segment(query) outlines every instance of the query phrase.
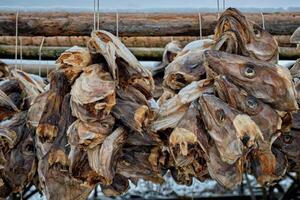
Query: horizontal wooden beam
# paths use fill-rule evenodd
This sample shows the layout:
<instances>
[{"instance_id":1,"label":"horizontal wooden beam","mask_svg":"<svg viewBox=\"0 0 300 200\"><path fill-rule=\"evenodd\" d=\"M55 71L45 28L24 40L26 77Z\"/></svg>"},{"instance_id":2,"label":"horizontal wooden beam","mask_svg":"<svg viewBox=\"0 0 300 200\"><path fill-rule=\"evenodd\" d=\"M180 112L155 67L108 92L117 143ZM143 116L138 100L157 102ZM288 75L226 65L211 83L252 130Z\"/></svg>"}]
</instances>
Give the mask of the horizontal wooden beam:
<instances>
[{"instance_id":1,"label":"horizontal wooden beam","mask_svg":"<svg viewBox=\"0 0 300 200\"><path fill-rule=\"evenodd\" d=\"M121 37L122 42L128 47L145 47L149 48L158 47L162 48L166 46L166 44L173 40L179 41L183 46L195 40L197 40L200 38L197 36L173 36L175 37L167 36L148 36L144 37ZM85 46L90 38L89 36L50 36L45 38L43 46L56 46L60 47L73 46ZM39 46L43 40L43 36L20 36L18 44L22 43L22 45L27 46ZM290 35L276 35L275 38L280 46L291 47L297 44L290 44ZM0 45L15 45L15 36L0 36ZM204 36L203 39L208 38L208 36Z\"/></svg>"},{"instance_id":2,"label":"horizontal wooden beam","mask_svg":"<svg viewBox=\"0 0 300 200\"><path fill-rule=\"evenodd\" d=\"M199 20L198 13L119 13L119 36L199 36ZM93 28L93 13L45 12L19 12L18 23L19 35L28 36L89 36ZM300 13L264 13L265 25L267 31L274 35L291 35L300 25ZM15 35L15 31L16 13L2 11L0 14L0 35ZM203 35L208 35L213 34L217 19L217 13L201 13L202 19L202 31ZM115 33L116 31L116 13L100 13L100 28ZM245 14L247 18L261 25L262 21L261 13L251 13Z\"/></svg>"},{"instance_id":3,"label":"horizontal wooden beam","mask_svg":"<svg viewBox=\"0 0 300 200\"><path fill-rule=\"evenodd\" d=\"M147 61L161 61L164 50L164 48L129 48L129 50L138 58L136 59ZM43 47L41 53L42 59L49 60L56 60L60 55L62 53L67 49L71 47ZM25 59L38 59L39 57L39 46L23 46L22 49L22 57ZM15 56L15 46L11 45L0 45L0 58L14 58ZM18 49L19 53L20 49Z\"/></svg>"},{"instance_id":4,"label":"horizontal wooden beam","mask_svg":"<svg viewBox=\"0 0 300 200\"><path fill-rule=\"evenodd\" d=\"M136 59L147 61L161 61L164 50L164 48L148 48L134 47L128 49L138 58ZM42 50L42 59L48 60L54 60L58 58L62 52L71 47L43 47ZM300 48L280 47L279 48L279 55L280 59L295 59L300 58ZM22 50L22 54L24 59L38 59L39 57L39 47L37 46L23 46ZM15 56L15 46L11 45L0 45L0 58L14 58Z\"/></svg>"}]
</instances>

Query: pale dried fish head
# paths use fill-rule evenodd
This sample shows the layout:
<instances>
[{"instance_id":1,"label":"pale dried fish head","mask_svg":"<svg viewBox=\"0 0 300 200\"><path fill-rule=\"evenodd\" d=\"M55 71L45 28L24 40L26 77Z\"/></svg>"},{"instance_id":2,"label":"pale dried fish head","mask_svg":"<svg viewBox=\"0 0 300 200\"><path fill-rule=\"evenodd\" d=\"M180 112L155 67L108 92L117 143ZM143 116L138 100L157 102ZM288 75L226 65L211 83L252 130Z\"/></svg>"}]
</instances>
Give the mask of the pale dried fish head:
<instances>
[{"instance_id":1,"label":"pale dried fish head","mask_svg":"<svg viewBox=\"0 0 300 200\"><path fill-rule=\"evenodd\" d=\"M70 48L63 52L57 60L56 63L60 65L61 68L70 67L71 67L77 70L82 70L90 64L91 64L92 61L91 56L88 50L84 48L76 46L74 46Z\"/></svg>"},{"instance_id":2,"label":"pale dried fish head","mask_svg":"<svg viewBox=\"0 0 300 200\"><path fill-rule=\"evenodd\" d=\"M110 74L106 71L105 70L103 65L95 64L91 65L84 69L84 72L79 76L81 77L77 78L73 86L71 91L72 99L75 102L81 105L90 103L105 99L107 97L113 94L115 89L115 84Z\"/></svg>"},{"instance_id":3,"label":"pale dried fish head","mask_svg":"<svg viewBox=\"0 0 300 200\"><path fill-rule=\"evenodd\" d=\"M88 148L93 148L97 145L103 143L103 142L106 137L106 136L110 134L114 125L115 120L110 114L103 119L95 122L85 122L78 120L76 120L73 124L69 126L67 133L68 137L68 142L72 145L79 147Z\"/></svg>"},{"instance_id":4,"label":"pale dried fish head","mask_svg":"<svg viewBox=\"0 0 300 200\"><path fill-rule=\"evenodd\" d=\"M174 90L179 90L194 81L197 81L201 79L205 78L205 69L203 63L203 57L202 59L203 50L199 49L201 50L195 50L186 52L185 54L179 55L166 67L165 72L164 80L163 84L167 86Z\"/></svg>"},{"instance_id":5,"label":"pale dried fish head","mask_svg":"<svg viewBox=\"0 0 300 200\"><path fill-rule=\"evenodd\" d=\"M30 125L34 127L38 127L40 119L41 119L43 112L44 107L45 107L47 102L47 98L49 94L49 92L46 92L39 94L34 100L32 105L30 107L28 111L28 120L27 120Z\"/></svg>"},{"instance_id":6,"label":"pale dried fish head","mask_svg":"<svg viewBox=\"0 0 300 200\"><path fill-rule=\"evenodd\" d=\"M256 60L252 58L231 54L219 51L205 51L206 68L213 71L216 75L224 75L233 83L239 87L243 88L247 93L269 104L276 109L282 111L294 111L298 109L298 105L296 99L297 96L290 72L285 68L268 62Z\"/></svg>"},{"instance_id":7,"label":"pale dried fish head","mask_svg":"<svg viewBox=\"0 0 300 200\"><path fill-rule=\"evenodd\" d=\"M181 55L186 53L186 52L194 50L205 50L209 49L214 45L215 41L211 39L203 39L201 40L196 40L189 43L182 49L181 53L178 54Z\"/></svg>"},{"instance_id":8,"label":"pale dried fish head","mask_svg":"<svg viewBox=\"0 0 300 200\"><path fill-rule=\"evenodd\" d=\"M147 98L151 96L152 91L154 91L154 81L152 77L151 72L144 68L135 57L116 36L106 31L102 30L98 30L91 33L92 38L89 43L89 47L90 46L97 51L96 52L101 54L105 59L108 65L108 67L113 79L117 81L119 85L125 85L129 82L137 83L136 87L145 94ZM130 81L133 79L141 79L138 81Z\"/></svg>"},{"instance_id":9,"label":"pale dried fish head","mask_svg":"<svg viewBox=\"0 0 300 200\"><path fill-rule=\"evenodd\" d=\"M229 164L233 164L240 158L248 153L250 149L255 148L257 144L257 140L263 137L261 132L259 128L255 123L250 117L231 107L218 98L213 95L204 94L199 98L200 110L203 120L207 130L211 137L214 141L221 155L221 159Z\"/></svg>"}]
</instances>

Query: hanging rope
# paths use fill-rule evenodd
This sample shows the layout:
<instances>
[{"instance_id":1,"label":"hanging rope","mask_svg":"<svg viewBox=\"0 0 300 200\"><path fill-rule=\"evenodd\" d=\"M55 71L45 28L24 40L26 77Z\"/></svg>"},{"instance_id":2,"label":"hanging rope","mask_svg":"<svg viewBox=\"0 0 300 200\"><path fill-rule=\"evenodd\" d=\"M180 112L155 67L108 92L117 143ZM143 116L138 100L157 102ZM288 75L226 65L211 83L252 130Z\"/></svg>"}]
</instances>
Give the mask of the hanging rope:
<instances>
[{"instance_id":1,"label":"hanging rope","mask_svg":"<svg viewBox=\"0 0 300 200\"><path fill-rule=\"evenodd\" d=\"M116 36L119 37L119 19L118 12L116 12Z\"/></svg>"},{"instance_id":2,"label":"hanging rope","mask_svg":"<svg viewBox=\"0 0 300 200\"><path fill-rule=\"evenodd\" d=\"M99 0L97 0L97 30L101 29L100 28L100 9Z\"/></svg>"},{"instance_id":3,"label":"hanging rope","mask_svg":"<svg viewBox=\"0 0 300 200\"><path fill-rule=\"evenodd\" d=\"M217 0L217 10L218 16L217 14L218 20L220 16L219 9L219 0Z\"/></svg>"},{"instance_id":4,"label":"hanging rope","mask_svg":"<svg viewBox=\"0 0 300 200\"><path fill-rule=\"evenodd\" d=\"M263 12L261 12L262 22L262 26L265 31L265 21Z\"/></svg>"},{"instance_id":5,"label":"hanging rope","mask_svg":"<svg viewBox=\"0 0 300 200\"><path fill-rule=\"evenodd\" d=\"M14 28L16 28L15 43L15 70L17 68L17 64L18 54L18 18L19 14L17 11L16 16L16 27Z\"/></svg>"},{"instance_id":6,"label":"hanging rope","mask_svg":"<svg viewBox=\"0 0 300 200\"><path fill-rule=\"evenodd\" d=\"M202 40L202 18L201 13L198 14L199 18L199 28L200 40Z\"/></svg>"},{"instance_id":7,"label":"hanging rope","mask_svg":"<svg viewBox=\"0 0 300 200\"><path fill-rule=\"evenodd\" d=\"M20 42L20 68L23 72L23 63L22 50L22 38L21 37L19 38Z\"/></svg>"},{"instance_id":8,"label":"hanging rope","mask_svg":"<svg viewBox=\"0 0 300 200\"><path fill-rule=\"evenodd\" d=\"M42 49L45 38L44 36L42 39L42 40L39 50L39 76L41 76L41 63ZM48 73L48 64L47 66L47 75Z\"/></svg>"},{"instance_id":9,"label":"hanging rope","mask_svg":"<svg viewBox=\"0 0 300 200\"><path fill-rule=\"evenodd\" d=\"M94 30L96 30L96 0L94 0Z\"/></svg>"}]
</instances>

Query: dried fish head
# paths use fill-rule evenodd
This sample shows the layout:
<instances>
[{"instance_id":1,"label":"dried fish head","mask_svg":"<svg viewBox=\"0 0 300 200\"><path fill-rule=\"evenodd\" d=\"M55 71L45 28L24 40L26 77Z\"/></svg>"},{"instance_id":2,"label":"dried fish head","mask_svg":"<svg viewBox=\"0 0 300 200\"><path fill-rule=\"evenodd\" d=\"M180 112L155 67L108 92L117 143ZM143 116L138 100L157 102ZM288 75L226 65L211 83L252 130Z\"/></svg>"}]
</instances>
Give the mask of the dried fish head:
<instances>
[{"instance_id":1,"label":"dried fish head","mask_svg":"<svg viewBox=\"0 0 300 200\"><path fill-rule=\"evenodd\" d=\"M77 120L72 124L69 127L67 133L68 137L68 141L70 144L78 147L89 148L89 149L93 148L97 145L103 143L104 140L111 132L115 122L115 120L111 115L107 115L104 119L94 122L85 122L78 120Z\"/></svg>"},{"instance_id":2,"label":"dried fish head","mask_svg":"<svg viewBox=\"0 0 300 200\"><path fill-rule=\"evenodd\" d=\"M74 68L72 69L81 71L82 70L92 62L91 56L88 50L84 48L76 46L71 47L73 48L68 49L62 53L58 59L57 59L56 63L60 65L60 68L64 68L69 67Z\"/></svg>"},{"instance_id":3,"label":"dried fish head","mask_svg":"<svg viewBox=\"0 0 300 200\"><path fill-rule=\"evenodd\" d=\"M248 43L249 40L250 42L251 34L250 25L249 23L243 14L238 10L234 8L227 8L222 14L219 19L215 29L215 39L218 40L225 31L231 30L235 31L240 34L244 44Z\"/></svg>"},{"instance_id":4,"label":"dried fish head","mask_svg":"<svg viewBox=\"0 0 300 200\"><path fill-rule=\"evenodd\" d=\"M221 156L216 146L215 145L210 148L209 152L209 156L210 158L207 164L209 175L221 185L226 188L231 189L242 183L242 178L244 170L244 159L243 157L239 158L235 163L229 164L223 161L220 157Z\"/></svg>"},{"instance_id":5,"label":"dried fish head","mask_svg":"<svg viewBox=\"0 0 300 200\"><path fill-rule=\"evenodd\" d=\"M249 115L253 121L257 124L261 131L263 135L264 141L269 142L271 147L271 141L274 141L275 132L281 129L282 120L276 111L269 106L253 96L249 95L246 91L238 87L228 80L225 75L221 75L215 78L215 87L217 91L219 97L226 102L232 107L244 113Z\"/></svg>"},{"instance_id":6,"label":"dried fish head","mask_svg":"<svg viewBox=\"0 0 300 200\"><path fill-rule=\"evenodd\" d=\"M205 59L207 63L206 68L215 74L224 75L233 83L239 87L243 88L247 93L261 100L266 103L268 103L274 108L281 111L294 111L298 109L296 98L297 95L292 80L289 70L283 67L263 61L261 61L246 57L227 53L219 51L205 51Z\"/></svg>"},{"instance_id":7,"label":"dried fish head","mask_svg":"<svg viewBox=\"0 0 300 200\"><path fill-rule=\"evenodd\" d=\"M36 162L36 157L34 139L34 129L26 127L22 131L22 135L18 144L8 153L7 157L7 161L5 166L3 170L4 178L6 180L13 192L18 192L22 190L27 184L31 182L32 179L36 172L37 163Z\"/></svg>"},{"instance_id":8,"label":"dried fish head","mask_svg":"<svg viewBox=\"0 0 300 200\"><path fill-rule=\"evenodd\" d=\"M174 41L171 42L166 45L165 50L163 56L162 62L166 64L168 64L172 62L176 57L178 53L182 50L181 45L179 41L174 40Z\"/></svg>"},{"instance_id":9,"label":"dried fish head","mask_svg":"<svg viewBox=\"0 0 300 200\"><path fill-rule=\"evenodd\" d=\"M181 53L179 53L179 55L184 54L189 51L194 50L205 50L209 49L214 45L215 41L211 39L203 39L201 40L196 40L189 43L182 49Z\"/></svg>"},{"instance_id":10,"label":"dried fish head","mask_svg":"<svg viewBox=\"0 0 300 200\"><path fill-rule=\"evenodd\" d=\"M89 42L89 46L96 50L96 52L101 54L105 59L108 65L108 67L113 79L117 81L119 85L128 85L128 83L134 86L142 92L147 98L151 97L151 94L154 89L154 82L150 71L143 67L139 62L134 56L117 37L107 31L101 30L91 32L92 39Z\"/></svg>"},{"instance_id":11,"label":"dried fish head","mask_svg":"<svg viewBox=\"0 0 300 200\"><path fill-rule=\"evenodd\" d=\"M201 114L207 130L211 137L214 141L221 155L221 159L229 164L235 163L236 161L247 153L248 153L249 149L257 147L257 140L263 137L261 132L259 128L255 123L248 115L244 114L233 108L228 105L218 98L213 95L203 94L199 99L199 106Z\"/></svg>"},{"instance_id":12,"label":"dried fish head","mask_svg":"<svg viewBox=\"0 0 300 200\"><path fill-rule=\"evenodd\" d=\"M191 83L191 82L200 80L201 79L205 78L205 69L203 63L203 57L202 59L203 50L199 49L201 50L197 50L189 51L184 54L178 56L165 68L164 85L165 85L174 90L179 90Z\"/></svg>"},{"instance_id":13,"label":"dried fish head","mask_svg":"<svg viewBox=\"0 0 300 200\"><path fill-rule=\"evenodd\" d=\"M49 93L50 92L45 92L40 94L33 100L33 104L30 107L28 111L28 118L27 120L30 125L34 127L38 127L39 122L42 116L44 107L46 106L47 100Z\"/></svg>"},{"instance_id":14,"label":"dried fish head","mask_svg":"<svg viewBox=\"0 0 300 200\"><path fill-rule=\"evenodd\" d=\"M242 46L246 48L246 51L240 53L247 53L242 55L265 61L269 61L273 63L278 63L278 45L276 41L273 36L254 23L247 20L243 14L236 9L232 8L228 8L221 16L216 26L215 33L215 39L218 40L222 37L220 36L227 31L235 31L239 37L242 41L241 42Z\"/></svg>"},{"instance_id":15,"label":"dried fish head","mask_svg":"<svg viewBox=\"0 0 300 200\"><path fill-rule=\"evenodd\" d=\"M116 102L115 95L115 83L112 79L111 75L106 71L103 65L94 64L89 66L85 68L84 72L77 79L72 87L71 92L71 106L73 115L77 117L83 121L95 121L101 116L105 116L109 114Z\"/></svg>"}]
</instances>

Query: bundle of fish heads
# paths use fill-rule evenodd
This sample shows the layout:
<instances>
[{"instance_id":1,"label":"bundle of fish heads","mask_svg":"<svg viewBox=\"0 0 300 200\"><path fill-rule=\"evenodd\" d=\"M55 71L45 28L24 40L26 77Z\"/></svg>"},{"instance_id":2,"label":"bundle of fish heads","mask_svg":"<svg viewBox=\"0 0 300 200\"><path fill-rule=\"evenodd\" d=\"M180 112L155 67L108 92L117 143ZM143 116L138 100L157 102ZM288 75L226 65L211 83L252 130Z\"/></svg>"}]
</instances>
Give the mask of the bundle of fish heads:
<instances>
[{"instance_id":1,"label":"bundle of fish heads","mask_svg":"<svg viewBox=\"0 0 300 200\"><path fill-rule=\"evenodd\" d=\"M57 61L59 68L48 75L49 84L42 78L16 69L10 70L3 64L1 69L3 77L0 84L0 197L6 197L12 193L21 191L31 182L45 194L48 199L86 199L93 188L99 183L103 193L108 196L118 196L129 190L129 181L136 183L140 178L160 184L164 182L164 175L169 172L178 184L191 185L194 177L201 181L213 179L225 187L231 189L241 184L243 173L253 174L261 185L271 184L281 179L287 171L299 171L298 133L299 129L298 99L297 86L299 82L298 72L299 64L294 66L291 71L278 65L278 45L272 36L256 24L248 20L237 9L229 8L220 17L215 30L215 35L209 39L195 41L183 47L176 40L167 45L160 65L150 70L143 67L139 62L117 37L106 31L93 31L86 48L73 47L61 54Z\"/></svg>"}]
</instances>

